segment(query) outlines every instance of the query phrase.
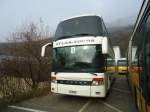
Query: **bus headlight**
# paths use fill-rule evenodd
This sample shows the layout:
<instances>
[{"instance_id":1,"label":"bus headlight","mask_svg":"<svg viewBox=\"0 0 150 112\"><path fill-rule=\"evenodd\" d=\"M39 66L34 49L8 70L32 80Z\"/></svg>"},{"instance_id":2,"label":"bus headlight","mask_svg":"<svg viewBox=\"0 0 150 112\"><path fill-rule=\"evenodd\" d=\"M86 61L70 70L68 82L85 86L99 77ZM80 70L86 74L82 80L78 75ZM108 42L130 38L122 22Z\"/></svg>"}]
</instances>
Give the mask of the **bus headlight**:
<instances>
[{"instance_id":1,"label":"bus headlight","mask_svg":"<svg viewBox=\"0 0 150 112\"><path fill-rule=\"evenodd\" d=\"M104 78L93 78L92 85L93 86L105 85L104 84Z\"/></svg>"},{"instance_id":2,"label":"bus headlight","mask_svg":"<svg viewBox=\"0 0 150 112\"><path fill-rule=\"evenodd\" d=\"M53 77L52 75L51 80L52 83L57 83L56 77Z\"/></svg>"},{"instance_id":3,"label":"bus headlight","mask_svg":"<svg viewBox=\"0 0 150 112\"><path fill-rule=\"evenodd\" d=\"M97 81L92 81L92 86L98 86L99 84L99 82Z\"/></svg>"}]
</instances>

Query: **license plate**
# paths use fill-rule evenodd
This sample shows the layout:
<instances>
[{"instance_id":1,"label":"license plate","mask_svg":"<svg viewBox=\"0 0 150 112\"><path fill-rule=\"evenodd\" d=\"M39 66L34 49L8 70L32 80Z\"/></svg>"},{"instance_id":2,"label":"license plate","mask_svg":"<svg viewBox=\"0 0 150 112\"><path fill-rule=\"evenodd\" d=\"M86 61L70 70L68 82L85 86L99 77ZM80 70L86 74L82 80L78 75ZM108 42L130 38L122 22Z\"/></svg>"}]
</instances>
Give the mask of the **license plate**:
<instances>
[{"instance_id":1,"label":"license plate","mask_svg":"<svg viewBox=\"0 0 150 112\"><path fill-rule=\"evenodd\" d=\"M69 93L74 94L76 94L76 91L69 90Z\"/></svg>"}]
</instances>

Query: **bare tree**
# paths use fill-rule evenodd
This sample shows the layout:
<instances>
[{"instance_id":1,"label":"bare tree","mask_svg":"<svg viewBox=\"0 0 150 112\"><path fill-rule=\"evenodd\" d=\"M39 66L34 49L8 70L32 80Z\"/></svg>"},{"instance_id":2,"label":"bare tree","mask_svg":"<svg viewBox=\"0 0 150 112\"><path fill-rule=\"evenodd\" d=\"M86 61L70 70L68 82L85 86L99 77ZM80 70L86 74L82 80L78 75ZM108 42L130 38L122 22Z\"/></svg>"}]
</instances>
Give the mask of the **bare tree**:
<instances>
[{"instance_id":1,"label":"bare tree","mask_svg":"<svg viewBox=\"0 0 150 112\"><path fill-rule=\"evenodd\" d=\"M50 77L51 65L51 55L49 55L49 57L45 59L41 58L40 54L41 50L41 46L47 42L48 41L50 41L50 35L47 31L47 30L48 29L44 30L43 25L42 26L40 22L40 27L37 26L39 25L32 23L20 31L18 32L13 33L10 39L9 40L10 43L12 43L11 47L8 48L9 51L13 57L14 58L6 64L7 67L5 71L9 72L7 73L9 74L24 78L25 82L30 86L35 89L37 88L40 81L44 80L48 80L48 77Z\"/></svg>"}]
</instances>

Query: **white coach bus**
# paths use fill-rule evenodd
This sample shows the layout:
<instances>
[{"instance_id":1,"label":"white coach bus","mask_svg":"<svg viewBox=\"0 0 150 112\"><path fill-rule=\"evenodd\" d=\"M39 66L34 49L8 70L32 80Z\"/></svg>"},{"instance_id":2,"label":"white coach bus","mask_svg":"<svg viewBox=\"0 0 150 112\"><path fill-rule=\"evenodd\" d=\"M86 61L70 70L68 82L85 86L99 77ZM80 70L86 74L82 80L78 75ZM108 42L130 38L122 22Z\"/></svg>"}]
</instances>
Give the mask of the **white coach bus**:
<instances>
[{"instance_id":1,"label":"white coach bus","mask_svg":"<svg viewBox=\"0 0 150 112\"><path fill-rule=\"evenodd\" d=\"M51 74L51 91L54 93L79 96L96 97L105 97L107 93L111 86L112 80L112 74L107 73L107 60L108 58L113 60L114 58L114 53L111 44L109 40L107 31L103 21L99 16L95 16L91 15L92 16L81 16L68 19L63 21L59 23L55 34L55 39L51 45L51 43L45 44L42 48L42 50L41 55L44 56L45 52L45 48L50 45L54 46L53 47L53 70Z\"/></svg>"}]
</instances>

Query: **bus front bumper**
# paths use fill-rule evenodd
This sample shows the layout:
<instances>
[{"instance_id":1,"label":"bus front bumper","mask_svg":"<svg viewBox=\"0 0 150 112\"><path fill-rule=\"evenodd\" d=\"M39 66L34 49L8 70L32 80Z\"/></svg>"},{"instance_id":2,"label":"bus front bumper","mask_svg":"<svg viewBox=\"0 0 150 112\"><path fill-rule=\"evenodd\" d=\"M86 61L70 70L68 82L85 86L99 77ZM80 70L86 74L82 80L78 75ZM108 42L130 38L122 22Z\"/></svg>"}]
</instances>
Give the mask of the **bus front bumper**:
<instances>
[{"instance_id":1,"label":"bus front bumper","mask_svg":"<svg viewBox=\"0 0 150 112\"><path fill-rule=\"evenodd\" d=\"M100 86L96 86L82 85L69 85L63 84L51 83L51 92L56 93L69 95L78 96L93 97L105 97L106 95L106 90L104 85Z\"/></svg>"}]
</instances>

